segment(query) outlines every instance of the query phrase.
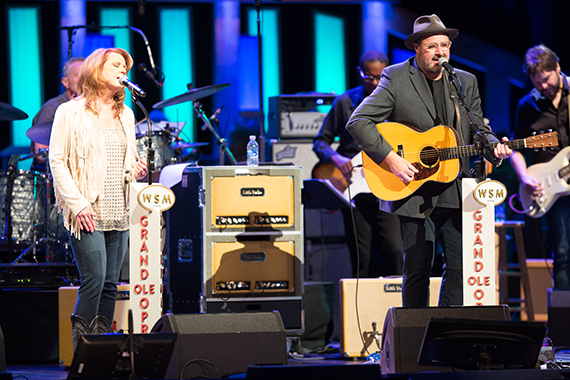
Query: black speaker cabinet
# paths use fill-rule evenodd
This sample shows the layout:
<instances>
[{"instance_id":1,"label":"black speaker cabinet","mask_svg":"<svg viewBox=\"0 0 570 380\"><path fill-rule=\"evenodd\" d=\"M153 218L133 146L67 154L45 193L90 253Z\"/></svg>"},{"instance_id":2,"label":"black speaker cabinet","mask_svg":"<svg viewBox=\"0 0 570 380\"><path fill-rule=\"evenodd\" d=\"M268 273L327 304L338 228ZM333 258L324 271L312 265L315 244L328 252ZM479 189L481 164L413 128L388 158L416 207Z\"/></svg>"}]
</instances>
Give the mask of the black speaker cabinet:
<instances>
[{"instance_id":1,"label":"black speaker cabinet","mask_svg":"<svg viewBox=\"0 0 570 380\"><path fill-rule=\"evenodd\" d=\"M442 318L459 318L489 320L510 320L510 310L505 304L498 306L470 306L442 308L438 307L420 308L409 308L393 307L388 310L385 321L382 337L382 347L381 366L382 374L429 371L450 371L452 368L444 367L422 366L417 364L420 349L429 317Z\"/></svg>"},{"instance_id":2,"label":"black speaker cabinet","mask_svg":"<svg viewBox=\"0 0 570 380\"><path fill-rule=\"evenodd\" d=\"M169 379L206 378L219 378L238 373L245 373L249 365L282 365L287 363L286 333L279 312L270 313L234 313L212 314L166 314L160 318L153 328L151 332L177 332L178 336L174 352L165 377Z\"/></svg>"},{"instance_id":3,"label":"black speaker cabinet","mask_svg":"<svg viewBox=\"0 0 570 380\"><path fill-rule=\"evenodd\" d=\"M301 200L301 167L269 166L252 167L240 166L197 167L187 166L182 173L180 182L171 187L176 196L176 204L166 213L167 231L166 312L179 313L198 313L236 311L253 311L251 304L266 305L271 302L271 310L261 308L256 311L267 311L278 310L282 315L287 332L302 332L303 256L303 216ZM286 318L290 313L295 313L296 317ZM231 306L219 308L219 304Z\"/></svg>"}]
</instances>

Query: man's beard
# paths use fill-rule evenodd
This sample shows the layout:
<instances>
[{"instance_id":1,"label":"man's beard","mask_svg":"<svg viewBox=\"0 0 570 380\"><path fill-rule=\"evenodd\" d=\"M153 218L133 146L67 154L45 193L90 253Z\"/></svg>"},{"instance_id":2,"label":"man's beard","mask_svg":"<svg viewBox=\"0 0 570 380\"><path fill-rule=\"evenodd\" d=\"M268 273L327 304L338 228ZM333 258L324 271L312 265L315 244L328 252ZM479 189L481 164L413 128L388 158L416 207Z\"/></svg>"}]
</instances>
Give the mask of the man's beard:
<instances>
[{"instance_id":1,"label":"man's beard","mask_svg":"<svg viewBox=\"0 0 570 380\"><path fill-rule=\"evenodd\" d=\"M544 90L540 91L542 95L551 100L553 100L556 96L556 95L561 88L561 78L560 74L557 74L557 82L555 86L550 86Z\"/></svg>"}]
</instances>

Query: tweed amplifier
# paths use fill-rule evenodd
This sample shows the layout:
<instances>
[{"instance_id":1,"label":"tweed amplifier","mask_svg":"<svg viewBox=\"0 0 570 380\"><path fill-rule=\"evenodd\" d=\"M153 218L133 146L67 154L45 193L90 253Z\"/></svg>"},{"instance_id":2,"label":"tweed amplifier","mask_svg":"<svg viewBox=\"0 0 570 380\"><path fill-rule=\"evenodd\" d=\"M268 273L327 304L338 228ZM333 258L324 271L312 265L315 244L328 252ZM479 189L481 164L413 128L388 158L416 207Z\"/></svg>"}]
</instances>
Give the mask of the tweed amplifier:
<instances>
[{"instance_id":1,"label":"tweed amplifier","mask_svg":"<svg viewBox=\"0 0 570 380\"><path fill-rule=\"evenodd\" d=\"M258 236L254 239L211 237L207 239L206 244L211 253L211 275L207 283L207 295L229 295L260 294L293 293L302 285L295 282L299 275L297 271L301 269L301 263L297 253L301 248L300 237L294 235L278 236L274 235L264 237Z\"/></svg>"},{"instance_id":2,"label":"tweed amplifier","mask_svg":"<svg viewBox=\"0 0 570 380\"><path fill-rule=\"evenodd\" d=\"M275 176L260 174L255 176L211 177L211 203L209 204L211 212L210 225L213 230L224 230L240 228L290 228L295 225L294 180L293 176Z\"/></svg>"},{"instance_id":3,"label":"tweed amplifier","mask_svg":"<svg viewBox=\"0 0 570 380\"><path fill-rule=\"evenodd\" d=\"M303 207L301 201L301 168L294 166L266 166L252 167L240 166L196 167L186 166L183 171L179 182L171 187L176 196L176 203L167 213L166 221L167 231L166 312L179 313L220 312L262 310L264 306L292 316L283 318L287 331L298 330L302 314L303 274ZM170 168L166 167L162 170L168 172Z\"/></svg>"},{"instance_id":4,"label":"tweed amplifier","mask_svg":"<svg viewBox=\"0 0 570 380\"><path fill-rule=\"evenodd\" d=\"M402 277L385 277L383 278L373 278L359 279L358 288L358 309L356 305L356 279L340 279L341 331L341 354L345 357L365 357L379 350L376 343L372 323L375 322L378 339L382 340L382 331L387 313L390 307L402 307L402 295L401 291ZM437 306L441 282L441 278L430 278L430 306ZM358 319L360 323L360 330L358 324Z\"/></svg>"}]
</instances>

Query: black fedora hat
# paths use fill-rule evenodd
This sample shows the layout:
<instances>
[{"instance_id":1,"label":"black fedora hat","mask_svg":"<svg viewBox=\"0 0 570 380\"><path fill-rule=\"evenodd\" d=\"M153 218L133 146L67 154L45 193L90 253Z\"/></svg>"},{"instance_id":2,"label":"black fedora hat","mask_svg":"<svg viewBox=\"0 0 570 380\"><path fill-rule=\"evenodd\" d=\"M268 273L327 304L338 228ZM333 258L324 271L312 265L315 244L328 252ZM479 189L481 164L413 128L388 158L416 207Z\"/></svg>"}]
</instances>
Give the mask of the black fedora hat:
<instances>
[{"instance_id":1,"label":"black fedora hat","mask_svg":"<svg viewBox=\"0 0 570 380\"><path fill-rule=\"evenodd\" d=\"M421 16L416 19L413 26L413 33L406 38L405 42L405 46L410 49L413 49L413 43L419 40L432 35L447 34L450 40L452 40L458 36L459 32L457 29L450 28L446 28L443 23L437 15L433 14L429 16Z\"/></svg>"}]
</instances>

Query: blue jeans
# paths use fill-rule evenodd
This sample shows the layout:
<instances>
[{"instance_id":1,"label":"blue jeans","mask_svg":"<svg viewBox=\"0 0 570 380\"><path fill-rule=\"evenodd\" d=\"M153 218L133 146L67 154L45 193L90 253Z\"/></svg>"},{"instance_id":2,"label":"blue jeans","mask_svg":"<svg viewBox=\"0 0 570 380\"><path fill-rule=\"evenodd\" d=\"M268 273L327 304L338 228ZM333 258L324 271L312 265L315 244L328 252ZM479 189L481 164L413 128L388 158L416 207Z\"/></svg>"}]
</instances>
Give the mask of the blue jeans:
<instances>
[{"instance_id":1,"label":"blue jeans","mask_svg":"<svg viewBox=\"0 0 570 380\"><path fill-rule=\"evenodd\" d=\"M548 230L548 235L552 246L554 270L554 286L558 289L570 289L570 196L565 196L558 199L548 212L545 215L545 219Z\"/></svg>"},{"instance_id":2,"label":"blue jeans","mask_svg":"<svg viewBox=\"0 0 570 380\"><path fill-rule=\"evenodd\" d=\"M98 315L106 317L111 324L113 320L117 289L121 266L128 247L129 230L125 231L97 231L90 233L82 231L80 241L71 235L71 242L76 263L81 281L74 313L82 317L89 323Z\"/></svg>"},{"instance_id":3,"label":"blue jeans","mask_svg":"<svg viewBox=\"0 0 570 380\"><path fill-rule=\"evenodd\" d=\"M443 250L443 273L439 299L439 306L446 306L463 305L462 258L462 234L461 209L435 208L428 218L422 219L399 216L401 233L404 246L404 258L402 296L403 307L429 307L429 281L435 256L436 238L437 238Z\"/></svg>"}]
</instances>

